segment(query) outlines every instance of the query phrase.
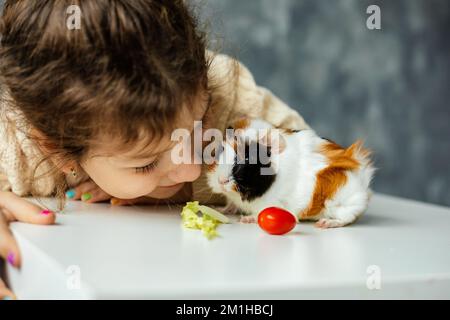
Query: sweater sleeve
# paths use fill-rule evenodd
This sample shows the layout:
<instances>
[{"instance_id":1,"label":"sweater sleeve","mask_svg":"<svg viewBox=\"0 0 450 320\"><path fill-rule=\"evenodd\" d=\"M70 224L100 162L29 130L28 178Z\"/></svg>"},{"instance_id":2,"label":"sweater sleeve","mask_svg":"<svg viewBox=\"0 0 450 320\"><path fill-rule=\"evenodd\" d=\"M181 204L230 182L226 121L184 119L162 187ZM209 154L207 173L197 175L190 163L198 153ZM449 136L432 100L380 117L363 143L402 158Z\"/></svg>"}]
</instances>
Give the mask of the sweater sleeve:
<instances>
[{"instance_id":1,"label":"sweater sleeve","mask_svg":"<svg viewBox=\"0 0 450 320\"><path fill-rule=\"evenodd\" d=\"M18 111L11 111L9 104L11 99L5 91L0 92L0 191L9 191L14 193L19 196L28 196L32 195L45 197L53 195L55 191L57 181L54 174L54 166L49 159L45 159L37 144L28 137L29 126ZM86 179L86 175L81 174L76 179L66 174L66 181L69 187L74 186Z\"/></svg>"}]
</instances>

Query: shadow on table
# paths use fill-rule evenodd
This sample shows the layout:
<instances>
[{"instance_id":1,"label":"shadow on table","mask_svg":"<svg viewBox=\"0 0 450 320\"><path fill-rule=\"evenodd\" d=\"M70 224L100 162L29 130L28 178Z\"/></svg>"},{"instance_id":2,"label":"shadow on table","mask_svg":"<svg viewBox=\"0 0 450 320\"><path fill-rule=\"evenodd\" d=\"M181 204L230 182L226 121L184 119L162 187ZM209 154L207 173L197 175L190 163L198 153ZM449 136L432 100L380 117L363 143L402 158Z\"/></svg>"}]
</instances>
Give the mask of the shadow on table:
<instances>
[{"instance_id":1,"label":"shadow on table","mask_svg":"<svg viewBox=\"0 0 450 320\"><path fill-rule=\"evenodd\" d=\"M354 226L356 227L360 225L367 226L396 226L403 225L407 222L406 221L392 217L370 214L364 214L356 221Z\"/></svg>"}]
</instances>

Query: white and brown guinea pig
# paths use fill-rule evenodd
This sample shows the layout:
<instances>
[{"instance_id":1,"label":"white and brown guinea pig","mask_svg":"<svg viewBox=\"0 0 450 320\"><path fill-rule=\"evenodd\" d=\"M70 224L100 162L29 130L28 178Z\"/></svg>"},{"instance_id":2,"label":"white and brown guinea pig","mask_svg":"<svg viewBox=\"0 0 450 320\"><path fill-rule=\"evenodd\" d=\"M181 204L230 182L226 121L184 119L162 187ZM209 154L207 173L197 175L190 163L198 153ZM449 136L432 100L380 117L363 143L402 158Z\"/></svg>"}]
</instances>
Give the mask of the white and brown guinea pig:
<instances>
[{"instance_id":1,"label":"white and brown guinea pig","mask_svg":"<svg viewBox=\"0 0 450 320\"><path fill-rule=\"evenodd\" d=\"M371 192L369 186L375 170L370 159L370 153L359 140L346 149L331 141L320 137L311 129L297 131L273 128L271 124L259 119L241 119L233 127L242 131L234 137L223 142L221 152L215 153L215 162L208 167L208 182L213 192L225 195L229 206L233 206L249 216L242 217L241 222L255 222L260 211L271 206L281 207L296 215L297 219L318 221L315 226L322 228L340 227L353 223L367 208ZM267 129L265 135L259 134L260 129ZM269 170L272 174L261 174L262 170ZM259 152L248 152L256 149Z\"/></svg>"}]
</instances>

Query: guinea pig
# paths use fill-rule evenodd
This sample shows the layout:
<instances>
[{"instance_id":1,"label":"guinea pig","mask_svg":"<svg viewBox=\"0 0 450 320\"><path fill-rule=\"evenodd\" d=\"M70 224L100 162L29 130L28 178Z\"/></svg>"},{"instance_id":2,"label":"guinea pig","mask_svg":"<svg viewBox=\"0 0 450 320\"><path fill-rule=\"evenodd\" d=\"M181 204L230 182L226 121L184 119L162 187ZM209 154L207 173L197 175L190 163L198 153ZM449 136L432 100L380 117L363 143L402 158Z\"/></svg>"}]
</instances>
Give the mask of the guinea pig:
<instances>
[{"instance_id":1,"label":"guinea pig","mask_svg":"<svg viewBox=\"0 0 450 320\"><path fill-rule=\"evenodd\" d=\"M334 142L320 137L312 129L298 130L275 129L270 123L260 119L241 119L234 127L227 131L227 136L214 156L214 162L208 166L208 183L214 193L224 194L227 199L229 208L235 207L245 214L240 222L256 222L258 213L268 207L280 207L293 213L298 220L314 220L318 228L328 228L343 227L356 221L367 208L371 193L370 184L375 171L370 158L371 152L363 147L359 140L347 148L342 147Z\"/></svg>"}]
</instances>

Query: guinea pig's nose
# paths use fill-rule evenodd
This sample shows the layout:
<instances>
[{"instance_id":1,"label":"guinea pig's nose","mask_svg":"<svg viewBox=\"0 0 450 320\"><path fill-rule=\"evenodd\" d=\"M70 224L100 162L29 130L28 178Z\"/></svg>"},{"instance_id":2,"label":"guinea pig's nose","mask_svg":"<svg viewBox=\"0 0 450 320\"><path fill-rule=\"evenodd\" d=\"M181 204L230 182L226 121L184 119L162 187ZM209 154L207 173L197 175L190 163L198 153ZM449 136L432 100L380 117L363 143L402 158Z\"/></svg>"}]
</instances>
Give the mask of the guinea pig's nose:
<instances>
[{"instance_id":1,"label":"guinea pig's nose","mask_svg":"<svg viewBox=\"0 0 450 320\"><path fill-rule=\"evenodd\" d=\"M229 182L229 178L220 177L218 178L219 184L224 185L228 183Z\"/></svg>"}]
</instances>

